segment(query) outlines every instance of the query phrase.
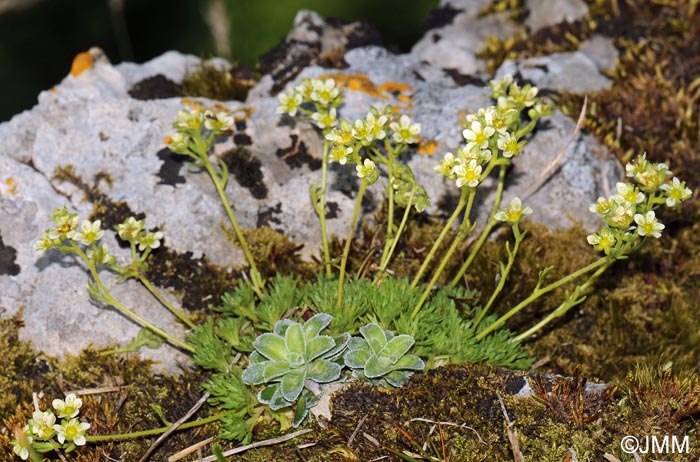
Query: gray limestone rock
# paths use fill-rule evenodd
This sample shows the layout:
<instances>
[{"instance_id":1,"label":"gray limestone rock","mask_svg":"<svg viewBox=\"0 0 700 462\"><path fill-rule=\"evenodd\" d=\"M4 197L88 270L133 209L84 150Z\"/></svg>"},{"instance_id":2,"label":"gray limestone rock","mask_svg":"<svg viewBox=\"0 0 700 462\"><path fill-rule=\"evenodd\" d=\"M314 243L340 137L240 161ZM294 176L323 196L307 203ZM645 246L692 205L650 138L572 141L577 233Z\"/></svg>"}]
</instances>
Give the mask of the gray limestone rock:
<instances>
[{"instance_id":1,"label":"gray limestone rock","mask_svg":"<svg viewBox=\"0 0 700 462\"><path fill-rule=\"evenodd\" d=\"M600 35L594 35L594 36L580 44L579 50L588 56L596 65L600 71L611 71L615 69L616 64L619 53L615 47L611 38Z\"/></svg>"},{"instance_id":2,"label":"gray limestone rock","mask_svg":"<svg viewBox=\"0 0 700 462\"><path fill-rule=\"evenodd\" d=\"M479 13L489 4L488 0L476 1L454 1L444 2L443 8L447 7L460 11L454 17L450 23L430 30L414 45L411 54L435 68L451 71L461 75L474 75L483 76L486 69L486 62L477 56L484 48L488 37L494 37L500 39L505 39L516 34L519 29L518 25L509 20L507 12L492 14L480 18Z\"/></svg>"},{"instance_id":3,"label":"gray limestone rock","mask_svg":"<svg viewBox=\"0 0 700 462\"><path fill-rule=\"evenodd\" d=\"M565 22L571 23L588 15L588 7L584 1L580 0L526 0L525 7L529 13L525 22L531 32L533 33L543 28Z\"/></svg>"},{"instance_id":4,"label":"gray limestone rock","mask_svg":"<svg viewBox=\"0 0 700 462\"><path fill-rule=\"evenodd\" d=\"M135 213L144 213L149 226L162 230L168 250L202 256L225 269L244 265L241 251L231 245L220 227L228 222L208 174L179 161L164 146L176 115L186 102L181 97L142 101L129 97L129 89L141 80L160 74L177 83L197 64L196 58L171 51L147 63L111 65L104 56L79 76L69 76L51 90L40 93L37 106L0 125L0 186L0 310L12 315L23 306L26 326L20 334L50 355L74 353L88 345L125 344L135 336L139 327L113 310L94 306L86 293L87 270L70 258L50 252L38 259L32 245L49 223L52 210L65 204L85 217L93 210L80 188L54 178L55 169L71 164L77 176L89 185L96 185L111 201L122 201ZM246 102L197 100L201 106L222 105L238 119L234 135L220 139L211 154L212 160L229 159L231 173L226 193L243 228L268 225L304 245L302 256L319 255L320 229L308 197L309 185L320 180L322 138L310 124L276 114L278 91L298 84L303 77L333 76L350 86L339 116L352 120L364 116L370 106L392 104L421 124L424 144L408 152L405 158L434 201L430 212L443 212L438 204L449 204L459 191L432 170L445 153L463 144L461 123L465 115L491 103L480 64L469 69L465 60L459 73L471 73L473 84L459 86L445 70L445 62L425 60L431 30L410 54L396 55L376 46L358 47L343 53L344 70L305 65L294 74L269 73L252 89ZM525 202L536 211L530 218L558 228L580 220L588 230L597 226L587 207L617 180L622 170L616 160L590 136L578 135L549 179L537 189L532 189L543 169L569 141L576 123L558 112L541 125L510 173L505 200L516 194L531 195ZM518 63L504 64L499 75L510 67L545 88L591 91L607 84L589 58L580 53L542 58L548 72ZM345 236L358 186L353 167L332 166L329 177L329 232ZM104 274L115 296L155 323L183 335L183 328L136 283L119 284L112 275ZM444 33L442 47L477 53L478 40L468 45L460 34L506 27L475 17L484 2L463 2L453 7L462 11ZM318 43L314 35L337 29L310 13L303 13L285 44ZM171 347L142 353L159 361L162 370L174 372L186 357ZM369 220L383 198L383 184L373 186L362 217ZM106 233L105 241L118 258L126 258L112 231ZM486 183L474 216L483 216L487 209L490 185ZM594 69L588 76L570 63L582 63ZM109 181L96 181L96 175L109 174Z\"/></svg>"},{"instance_id":5,"label":"gray limestone rock","mask_svg":"<svg viewBox=\"0 0 700 462\"><path fill-rule=\"evenodd\" d=\"M611 85L611 81L599 73L596 63L588 55L580 51L574 52L563 52L550 55L519 60L509 60L504 62L496 73L496 77L500 78L507 74L518 75L523 79L531 82L540 89L563 90L576 93L581 93L597 91L607 88Z\"/></svg>"}]
</instances>

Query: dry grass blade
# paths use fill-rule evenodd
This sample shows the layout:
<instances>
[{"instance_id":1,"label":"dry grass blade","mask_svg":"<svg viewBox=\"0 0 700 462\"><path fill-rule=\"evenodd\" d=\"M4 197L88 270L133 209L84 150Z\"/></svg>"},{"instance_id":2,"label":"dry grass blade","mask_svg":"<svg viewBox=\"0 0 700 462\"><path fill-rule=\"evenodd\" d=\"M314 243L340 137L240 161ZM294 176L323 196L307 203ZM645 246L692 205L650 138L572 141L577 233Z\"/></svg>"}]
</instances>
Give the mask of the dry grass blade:
<instances>
[{"instance_id":1,"label":"dry grass blade","mask_svg":"<svg viewBox=\"0 0 700 462\"><path fill-rule=\"evenodd\" d=\"M200 450L203 447L215 441L215 437L211 437L206 439L184 449L168 457L168 462L175 462L187 456L193 452Z\"/></svg>"},{"instance_id":2,"label":"dry grass blade","mask_svg":"<svg viewBox=\"0 0 700 462\"><path fill-rule=\"evenodd\" d=\"M514 424L510 419L507 412L504 402L500 394L497 393L501 406L503 414L507 424L507 428L506 429L508 438L511 445L512 450L514 458L514 462L525 462L524 457L519 447L519 442L518 438L517 431Z\"/></svg>"},{"instance_id":3,"label":"dry grass blade","mask_svg":"<svg viewBox=\"0 0 700 462\"><path fill-rule=\"evenodd\" d=\"M305 429L275 438L259 441L222 452L222 455L225 457L247 451L251 449L274 445L287 441L311 432L314 431L311 429ZM201 459L201 462L213 462L217 460L216 456L209 456Z\"/></svg>"}]
</instances>

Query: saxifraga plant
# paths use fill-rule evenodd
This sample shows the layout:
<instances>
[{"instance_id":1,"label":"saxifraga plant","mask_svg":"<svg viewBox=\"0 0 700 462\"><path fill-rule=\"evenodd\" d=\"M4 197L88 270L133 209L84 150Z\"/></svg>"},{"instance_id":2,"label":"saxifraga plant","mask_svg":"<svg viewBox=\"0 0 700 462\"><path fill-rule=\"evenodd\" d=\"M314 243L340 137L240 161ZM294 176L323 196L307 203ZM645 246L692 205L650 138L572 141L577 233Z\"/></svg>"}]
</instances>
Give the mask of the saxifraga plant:
<instances>
[{"instance_id":1,"label":"saxifraga plant","mask_svg":"<svg viewBox=\"0 0 700 462\"><path fill-rule=\"evenodd\" d=\"M337 119L342 103L342 89L331 79L304 79L298 87L280 95L280 114L301 115L322 131L324 140L322 182L310 188L312 203L322 225L324 273L316 282L302 285L293 277L278 276L272 281L263 281L223 190L229 178L225 163L214 168L208 157L216 137L228 134L233 120L228 113L200 109L179 111L168 145L172 151L187 155L211 176L250 267L250 276L234 293L225 295L218 315L196 326L183 312L166 301L145 277L149 253L160 246L161 232L144 232L144 222L131 217L117 227L120 238L131 245L131 262L121 266L99 241L103 234L100 221L83 221L65 208L53 212L52 226L35 245L38 252L54 249L74 255L89 268L89 295L101 302L114 307L149 331L137 344L153 345L157 337L190 354L197 365L214 373L202 387L210 394L209 403L220 412L189 423L188 427L221 421L221 438L250 442L254 426L274 418L283 429L303 423L322 394L322 385L355 376L386 386L402 386L413 372L447 363L471 361L522 368L532 363L519 343L584 300L597 278L615 262L639 250L650 237L659 238L664 227L654 213L659 206L676 207L693 194L682 181L671 177L667 165L648 162L643 156L627 166L627 174L636 184L619 182L613 197L600 199L590 207L606 223L604 228L587 239L604 257L544 287L545 268L530 296L498 318L488 313L505 285L525 233L520 231L519 222L532 211L517 198L501 209L505 175L512 158L519 156L538 120L550 112L531 85L520 86L509 77L490 83L497 103L467 117L463 134L467 143L454 154L448 152L435 170L461 190L458 205L410 282L391 277L389 266L412 209L421 212L431 204L424 188L416 183L412 170L399 159L418 139L421 127L405 115L397 116L391 107L371 108L365 118L352 122ZM363 194L385 174L387 178L388 221L382 257L374 281L346 278L346 267ZM328 163L353 164L361 185L335 279L325 223ZM506 243L508 260L500 265L500 280L484 307L462 302L477 298L457 285L494 227L503 222L511 227L515 243ZM97 271L100 266L110 269L122 279L135 278L191 330L184 341L141 318L113 297ZM449 287L435 289L436 282L459 245L476 226L468 219L478 187L494 171L498 172L497 195L487 222ZM588 279L574 287L562 304L529 329L515 337L504 328L506 320L543 295L588 274ZM125 435L84 436L87 424L68 422L49 450L68 450L65 441L72 439L73 444L138 437L155 432L146 430ZM15 452L25 459L46 447L46 441L29 426L16 437ZM431 265L450 230L459 222L458 233L433 270ZM430 268L433 274L425 287L420 286ZM402 207L404 212L397 227L394 218ZM49 415L36 419L50 423ZM305 312L316 313L306 320Z\"/></svg>"}]
</instances>

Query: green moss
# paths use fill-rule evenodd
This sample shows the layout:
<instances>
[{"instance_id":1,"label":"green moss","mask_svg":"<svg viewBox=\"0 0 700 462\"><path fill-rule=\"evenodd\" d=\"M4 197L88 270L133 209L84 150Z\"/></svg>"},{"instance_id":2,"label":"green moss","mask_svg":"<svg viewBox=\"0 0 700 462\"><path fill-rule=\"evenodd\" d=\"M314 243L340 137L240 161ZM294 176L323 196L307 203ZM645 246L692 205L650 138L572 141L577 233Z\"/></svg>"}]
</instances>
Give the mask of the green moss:
<instances>
[{"instance_id":1,"label":"green moss","mask_svg":"<svg viewBox=\"0 0 700 462\"><path fill-rule=\"evenodd\" d=\"M245 101L248 92L256 82L249 76L241 75L234 70L208 63L202 60L197 66L186 75L180 88L180 92L182 96L191 97L203 97L219 101L227 101L232 100Z\"/></svg>"},{"instance_id":2,"label":"green moss","mask_svg":"<svg viewBox=\"0 0 700 462\"><path fill-rule=\"evenodd\" d=\"M0 407L2 422L0 429L0 461L19 461L12 452L11 442L15 428L24 426L32 413L32 392L39 393L39 402L42 409L48 408L52 400L70 391L94 391L83 395L82 419L91 423L89 434L107 435L156 428L163 425L152 406L159 406L169 421L175 421L187 412L200 397L199 385L205 378L201 373L185 372L180 379L153 374L150 362L131 356L100 356L95 350L86 350L77 356L67 356L65 360L50 358L33 352L29 343L18 340L18 330L21 326L21 312L12 319L0 318L0 355L2 363L0 370L0 385L3 391ZM150 445L151 438L115 443L91 444L71 454L71 460L76 462L100 460L104 455L125 461L137 461ZM175 433L157 449L152 460L163 459L195 442L217 433L214 425Z\"/></svg>"}]
</instances>

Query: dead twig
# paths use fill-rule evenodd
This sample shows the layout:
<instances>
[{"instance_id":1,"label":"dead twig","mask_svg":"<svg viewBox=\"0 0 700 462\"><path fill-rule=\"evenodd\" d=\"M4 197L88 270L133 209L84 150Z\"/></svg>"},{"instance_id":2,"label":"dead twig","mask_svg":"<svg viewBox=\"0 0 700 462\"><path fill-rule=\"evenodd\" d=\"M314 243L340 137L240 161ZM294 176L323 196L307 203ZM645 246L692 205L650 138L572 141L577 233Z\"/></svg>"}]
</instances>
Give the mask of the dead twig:
<instances>
[{"instance_id":1,"label":"dead twig","mask_svg":"<svg viewBox=\"0 0 700 462\"><path fill-rule=\"evenodd\" d=\"M514 462L525 462L524 457L519 447L519 442L516 428L514 423L510 419L507 412L504 401L499 393L497 393L501 406L503 414L507 424L507 428L506 429L508 438L511 445L514 458Z\"/></svg>"},{"instance_id":2,"label":"dead twig","mask_svg":"<svg viewBox=\"0 0 700 462\"><path fill-rule=\"evenodd\" d=\"M409 423L415 421L428 423L436 425L440 425L451 426L470 430L475 433L481 444L486 444L480 435L474 428L470 427L465 424L460 424L452 422L446 421L434 421L429 419L423 418L413 418L408 421ZM430 430L429 434L431 434L434 429L434 425Z\"/></svg>"},{"instance_id":3,"label":"dead twig","mask_svg":"<svg viewBox=\"0 0 700 462\"><path fill-rule=\"evenodd\" d=\"M144 462L162 441L164 440L171 434L181 425L189 419L206 401L210 396L208 392L203 395L195 405L181 418L168 428L149 448L146 452L139 460L139 462Z\"/></svg>"},{"instance_id":4,"label":"dead twig","mask_svg":"<svg viewBox=\"0 0 700 462\"><path fill-rule=\"evenodd\" d=\"M168 462L174 462L183 458L187 456L193 452L198 451L203 447L215 441L215 437L211 437L206 439L188 447L168 457Z\"/></svg>"},{"instance_id":5,"label":"dead twig","mask_svg":"<svg viewBox=\"0 0 700 462\"><path fill-rule=\"evenodd\" d=\"M368 415L365 415L360 421L351 435L347 442L347 446L350 447L351 444L355 438L360 429L368 417Z\"/></svg>"},{"instance_id":6,"label":"dead twig","mask_svg":"<svg viewBox=\"0 0 700 462\"><path fill-rule=\"evenodd\" d=\"M314 430L310 429L304 429L292 433L275 438L259 441L222 452L222 455L225 457L247 451L251 449L274 445L287 441L311 432ZM201 459L201 462L213 462L217 460L216 456L209 456Z\"/></svg>"}]
</instances>

